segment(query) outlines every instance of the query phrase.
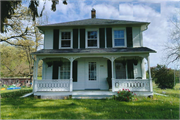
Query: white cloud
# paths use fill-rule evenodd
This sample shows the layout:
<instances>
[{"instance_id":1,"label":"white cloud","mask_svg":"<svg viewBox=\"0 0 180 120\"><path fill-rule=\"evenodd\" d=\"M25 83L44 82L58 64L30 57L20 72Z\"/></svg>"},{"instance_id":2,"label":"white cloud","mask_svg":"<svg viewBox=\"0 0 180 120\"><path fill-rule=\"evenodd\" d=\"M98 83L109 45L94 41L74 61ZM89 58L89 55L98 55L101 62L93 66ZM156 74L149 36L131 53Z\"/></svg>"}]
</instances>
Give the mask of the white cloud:
<instances>
[{"instance_id":1,"label":"white cloud","mask_svg":"<svg viewBox=\"0 0 180 120\"><path fill-rule=\"evenodd\" d=\"M146 46L153 49L157 51L157 53L155 54L151 54L150 57L151 62L151 66L155 66L156 64L160 64L165 61L161 60L164 56L163 49L164 43L166 43L169 37L170 30L172 26L171 25L170 19L175 16L176 17L177 12L179 8L175 7L176 3L175 1L179 1L177 0L139 0L135 2L132 0L128 0L132 2L127 2L127 0L111 0L111 2L108 0L102 0L98 1L94 0L90 2L86 3L88 2L85 0L81 0L73 1L69 0L67 5L62 5L61 0L57 6L57 8L56 12L52 12L51 10L51 6L52 2L47 0L46 5L46 9L45 9L48 13L51 23L64 22L83 19L89 19L91 16L91 9L94 8L96 9L96 18L113 19L125 20L146 21L151 22L151 23L148 28L148 30L143 33L144 46ZM161 7L160 11L158 11L153 8L148 4L151 3L159 3ZM172 1L173 4L168 4Z\"/></svg>"}]
</instances>

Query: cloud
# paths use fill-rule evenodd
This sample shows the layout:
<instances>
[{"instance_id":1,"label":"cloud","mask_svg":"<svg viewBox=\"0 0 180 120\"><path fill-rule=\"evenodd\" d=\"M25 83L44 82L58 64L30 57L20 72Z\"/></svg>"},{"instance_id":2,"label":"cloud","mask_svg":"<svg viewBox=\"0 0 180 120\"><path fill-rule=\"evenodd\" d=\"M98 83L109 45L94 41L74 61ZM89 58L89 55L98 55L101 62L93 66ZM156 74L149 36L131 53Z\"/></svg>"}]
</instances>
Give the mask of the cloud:
<instances>
[{"instance_id":1,"label":"cloud","mask_svg":"<svg viewBox=\"0 0 180 120\"><path fill-rule=\"evenodd\" d=\"M146 21L151 22L147 30L143 32L143 37L144 45L157 51L157 53L155 54L151 54L150 57L151 62L151 66L155 66L156 64L160 64L163 62L162 58L164 57L164 53L162 52L164 48L164 44L166 43L169 38L170 31L172 27L171 21L169 20L177 20L177 10L178 12L180 6L179 4L179 0L135 0L137 1L131 0L110 0L112 1L106 0L91 0L93 1L85 0L68 0L68 5L62 5L61 0L57 6L57 8L56 12L51 11L51 6L52 2L50 1L46 1L46 6L45 11L47 11L50 23L66 22L71 21L91 18L91 9L94 8L96 9L96 18L113 19L125 20Z\"/></svg>"}]
</instances>

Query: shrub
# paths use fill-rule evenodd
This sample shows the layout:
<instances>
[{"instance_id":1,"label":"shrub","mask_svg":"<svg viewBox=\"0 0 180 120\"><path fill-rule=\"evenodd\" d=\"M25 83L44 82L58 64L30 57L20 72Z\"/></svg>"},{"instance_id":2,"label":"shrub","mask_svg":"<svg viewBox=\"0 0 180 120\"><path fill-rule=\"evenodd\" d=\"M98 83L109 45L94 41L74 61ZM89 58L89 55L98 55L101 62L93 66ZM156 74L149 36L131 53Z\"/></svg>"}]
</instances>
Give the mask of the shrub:
<instances>
[{"instance_id":1,"label":"shrub","mask_svg":"<svg viewBox=\"0 0 180 120\"><path fill-rule=\"evenodd\" d=\"M169 69L164 65L157 65L156 70L155 68L156 71L154 76L156 79L155 78L155 83L159 85L157 86L160 88L173 88L174 86L174 75L173 70Z\"/></svg>"},{"instance_id":2,"label":"shrub","mask_svg":"<svg viewBox=\"0 0 180 120\"><path fill-rule=\"evenodd\" d=\"M32 92L32 90L20 90L18 91L14 91L6 93L1 93L1 98L14 98L23 96L25 94Z\"/></svg>"},{"instance_id":3,"label":"shrub","mask_svg":"<svg viewBox=\"0 0 180 120\"><path fill-rule=\"evenodd\" d=\"M122 92L120 89L117 93L116 100L121 101L128 101L126 102L132 101L132 97L135 95L137 94L135 94L128 89L122 89Z\"/></svg>"}]
</instances>

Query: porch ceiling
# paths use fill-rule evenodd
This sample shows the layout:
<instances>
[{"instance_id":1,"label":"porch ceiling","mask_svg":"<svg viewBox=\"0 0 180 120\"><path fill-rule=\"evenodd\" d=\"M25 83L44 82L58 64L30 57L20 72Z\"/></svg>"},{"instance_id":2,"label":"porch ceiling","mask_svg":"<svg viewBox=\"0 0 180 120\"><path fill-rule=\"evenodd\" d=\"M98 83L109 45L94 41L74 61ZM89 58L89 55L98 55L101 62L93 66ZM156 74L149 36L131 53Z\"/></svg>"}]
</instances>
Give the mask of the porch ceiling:
<instances>
[{"instance_id":1,"label":"porch ceiling","mask_svg":"<svg viewBox=\"0 0 180 120\"><path fill-rule=\"evenodd\" d=\"M156 51L146 47L137 47L135 48L92 48L86 49L88 48L84 49L56 49L58 50L52 49L42 49L36 52L30 53L33 55L39 55L43 54L41 55L50 54L96 54L103 53L101 54L106 53L156 53Z\"/></svg>"}]
</instances>

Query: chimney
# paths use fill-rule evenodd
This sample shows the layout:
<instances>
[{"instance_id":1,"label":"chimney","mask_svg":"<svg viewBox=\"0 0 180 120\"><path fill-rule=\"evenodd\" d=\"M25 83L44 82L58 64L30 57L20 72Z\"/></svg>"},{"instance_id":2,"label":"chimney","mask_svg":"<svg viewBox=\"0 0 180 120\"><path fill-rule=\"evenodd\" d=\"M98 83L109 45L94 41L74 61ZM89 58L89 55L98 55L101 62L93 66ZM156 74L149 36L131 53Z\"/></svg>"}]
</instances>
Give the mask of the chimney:
<instances>
[{"instance_id":1,"label":"chimney","mask_svg":"<svg viewBox=\"0 0 180 120\"><path fill-rule=\"evenodd\" d=\"M91 18L96 18L96 10L93 8L91 11Z\"/></svg>"}]
</instances>

